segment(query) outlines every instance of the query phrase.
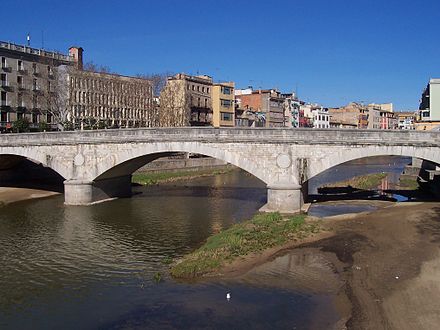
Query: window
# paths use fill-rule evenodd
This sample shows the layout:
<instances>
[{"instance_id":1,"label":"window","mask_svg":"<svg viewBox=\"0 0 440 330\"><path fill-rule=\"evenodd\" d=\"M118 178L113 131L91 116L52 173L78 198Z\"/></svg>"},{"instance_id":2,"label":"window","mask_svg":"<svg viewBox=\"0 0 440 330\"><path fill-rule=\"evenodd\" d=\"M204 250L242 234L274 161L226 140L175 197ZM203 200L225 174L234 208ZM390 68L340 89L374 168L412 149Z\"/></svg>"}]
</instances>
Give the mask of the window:
<instances>
[{"instance_id":1,"label":"window","mask_svg":"<svg viewBox=\"0 0 440 330\"><path fill-rule=\"evenodd\" d=\"M23 98L21 93L18 93L17 96L17 107L22 107L24 106L23 102Z\"/></svg>"},{"instance_id":2,"label":"window","mask_svg":"<svg viewBox=\"0 0 440 330\"><path fill-rule=\"evenodd\" d=\"M223 86L221 88L222 93L228 95L232 94L232 88Z\"/></svg>"},{"instance_id":3,"label":"window","mask_svg":"<svg viewBox=\"0 0 440 330\"><path fill-rule=\"evenodd\" d=\"M228 108L232 106L232 100L221 99L220 102L222 107Z\"/></svg>"},{"instance_id":4,"label":"window","mask_svg":"<svg viewBox=\"0 0 440 330\"><path fill-rule=\"evenodd\" d=\"M0 95L1 95L0 99L1 101L1 105L7 105L7 93L3 91L2 91Z\"/></svg>"},{"instance_id":5,"label":"window","mask_svg":"<svg viewBox=\"0 0 440 330\"><path fill-rule=\"evenodd\" d=\"M221 117L221 120L224 121L232 121L233 119L233 114L231 113L222 112L220 113Z\"/></svg>"},{"instance_id":6,"label":"window","mask_svg":"<svg viewBox=\"0 0 440 330\"><path fill-rule=\"evenodd\" d=\"M36 63L33 63L32 66L33 70L33 74L37 74L38 72Z\"/></svg>"},{"instance_id":7,"label":"window","mask_svg":"<svg viewBox=\"0 0 440 330\"><path fill-rule=\"evenodd\" d=\"M24 70L23 63L21 60L18 60L17 63L17 69L18 71L22 71Z\"/></svg>"},{"instance_id":8,"label":"window","mask_svg":"<svg viewBox=\"0 0 440 330\"><path fill-rule=\"evenodd\" d=\"M8 113L6 112L2 112L4 111L0 112L0 121L2 122L6 122L10 121L8 119Z\"/></svg>"},{"instance_id":9,"label":"window","mask_svg":"<svg viewBox=\"0 0 440 330\"><path fill-rule=\"evenodd\" d=\"M0 74L1 87L2 86L7 86L7 78L6 74Z\"/></svg>"},{"instance_id":10,"label":"window","mask_svg":"<svg viewBox=\"0 0 440 330\"><path fill-rule=\"evenodd\" d=\"M23 77L21 76L17 76L17 84L19 88L23 88Z\"/></svg>"},{"instance_id":11,"label":"window","mask_svg":"<svg viewBox=\"0 0 440 330\"><path fill-rule=\"evenodd\" d=\"M51 123L52 121L52 115L48 113L46 116L47 119L46 120L47 123Z\"/></svg>"},{"instance_id":12,"label":"window","mask_svg":"<svg viewBox=\"0 0 440 330\"><path fill-rule=\"evenodd\" d=\"M7 58L3 57L1 59L1 66L2 68L6 68L7 67L6 64L6 59Z\"/></svg>"},{"instance_id":13,"label":"window","mask_svg":"<svg viewBox=\"0 0 440 330\"><path fill-rule=\"evenodd\" d=\"M39 115L36 113L32 113L32 123L33 123L35 124L39 122Z\"/></svg>"}]
</instances>

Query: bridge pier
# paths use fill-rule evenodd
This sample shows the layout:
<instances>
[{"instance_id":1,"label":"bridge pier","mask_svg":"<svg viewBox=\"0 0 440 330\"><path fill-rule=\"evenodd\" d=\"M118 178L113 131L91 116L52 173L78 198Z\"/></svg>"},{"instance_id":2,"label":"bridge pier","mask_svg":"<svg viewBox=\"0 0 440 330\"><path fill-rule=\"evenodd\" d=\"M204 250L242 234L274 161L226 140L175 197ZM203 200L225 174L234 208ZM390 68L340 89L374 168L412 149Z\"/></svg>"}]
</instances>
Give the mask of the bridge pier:
<instances>
[{"instance_id":1,"label":"bridge pier","mask_svg":"<svg viewBox=\"0 0 440 330\"><path fill-rule=\"evenodd\" d=\"M114 178L110 178L93 181L85 180L68 180L64 181L64 185L65 205L89 205L121 197L131 197L131 175L126 176L123 176Z\"/></svg>"},{"instance_id":2,"label":"bridge pier","mask_svg":"<svg viewBox=\"0 0 440 330\"><path fill-rule=\"evenodd\" d=\"M303 194L301 185L293 184L273 184L267 186L267 203L259 210L262 212L277 212L290 214L292 213L299 213L303 204Z\"/></svg>"}]
</instances>

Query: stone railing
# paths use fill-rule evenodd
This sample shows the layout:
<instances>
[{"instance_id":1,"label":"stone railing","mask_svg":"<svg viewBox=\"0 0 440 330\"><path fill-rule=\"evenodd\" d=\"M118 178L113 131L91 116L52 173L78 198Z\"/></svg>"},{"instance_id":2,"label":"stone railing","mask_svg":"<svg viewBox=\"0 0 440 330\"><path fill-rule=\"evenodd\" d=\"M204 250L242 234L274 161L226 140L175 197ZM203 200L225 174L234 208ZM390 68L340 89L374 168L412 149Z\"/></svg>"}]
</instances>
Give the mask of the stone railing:
<instances>
[{"instance_id":1,"label":"stone railing","mask_svg":"<svg viewBox=\"0 0 440 330\"><path fill-rule=\"evenodd\" d=\"M408 145L427 146L440 146L440 132L424 131L339 129L321 129L299 128L295 129L277 128L209 128L178 127L176 128L147 128L125 129L111 129L87 131L54 132L36 133L4 134L0 135L0 146L41 145L57 144L55 145L122 143L179 141L184 142L208 142L212 143L219 142L230 143L281 144L310 144L377 145L404 146Z\"/></svg>"}]
</instances>

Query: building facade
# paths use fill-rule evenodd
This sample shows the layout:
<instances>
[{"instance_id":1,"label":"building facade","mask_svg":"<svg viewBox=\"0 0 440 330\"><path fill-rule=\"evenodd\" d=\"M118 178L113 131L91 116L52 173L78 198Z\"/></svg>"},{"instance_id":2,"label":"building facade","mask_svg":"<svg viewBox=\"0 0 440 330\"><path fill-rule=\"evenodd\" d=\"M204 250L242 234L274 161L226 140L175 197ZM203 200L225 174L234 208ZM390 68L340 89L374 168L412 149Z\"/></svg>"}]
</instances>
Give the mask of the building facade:
<instances>
[{"instance_id":1,"label":"building facade","mask_svg":"<svg viewBox=\"0 0 440 330\"><path fill-rule=\"evenodd\" d=\"M416 117L415 112L397 112L396 115L397 115L398 125L398 129L405 130L414 130L415 128L414 122Z\"/></svg>"},{"instance_id":2,"label":"building facade","mask_svg":"<svg viewBox=\"0 0 440 330\"><path fill-rule=\"evenodd\" d=\"M41 124L46 123L50 125L53 121L53 116L51 112L50 105L56 91L54 88L57 83L56 78L60 67L73 65L75 61L73 57L59 53L14 44L0 41L0 56L1 60L0 77L0 131L6 131L11 130L14 122L21 120L28 122L31 129L38 129Z\"/></svg>"},{"instance_id":3,"label":"building facade","mask_svg":"<svg viewBox=\"0 0 440 330\"><path fill-rule=\"evenodd\" d=\"M213 82L211 77L206 75L198 76L193 76L182 73L168 78L165 86L160 95L160 126L211 126L213 123L213 113L211 93L212 93Z\"/></svg>"},{"instance_id":4,"label":"building facade","mask_svg":"<svg viewBox=\"0 0 440 330\"><path fill-rule=\"evenodd\" d=\"M226 82L224 83L214 83L212 86L212 92L211 99L212 97L213 119L213 127L231 127L235 126L235 103L234 90L235 84L232 82Z\"/></svg>"},{"instance_id":5,"label":"building facade","mask_svg":"<svg viewBox=\"0 0 440 330\"><path fill-rule=\"evenodd\" d=\"M8 43L0 42L1 72L0 71L1 87L0 130L12 130L13 123L22 119L29 122L30 129L87 129L111 127L134 127L157 126L157 116L152 105L152 87L150 81L138 78L122 76L105 72L95 72L83 69L83 49L79 47L70 47L68 55Z\"/></svg>"},{"instance_id":6,"label":"building facade","mask_svg":"<svg viewBox=\"0 0 440 330\"><path fill-rule=\"evenodd\" d=\"M313 118L313 127L316 128L330 128L330 116L327 109L320 107L322 108L316 108L312 110Z\"/></svg>"},{"instance_id":7,"label":"building facade","mask_svg":"<svg viewBox=\"0 0 440 330\"><path fill-rule=\"evenodd\" d=\"M73 123L76 129L93 128L117 128L140 127L153 127L158 126L158 115L154 110L152 99L152 89L151 82L147 80L138 78L122 76L114 74L86 71L84 70L74 70L69 74L70 110L68 116L69 121Z\"/></svg>"},{"instance_id":8,"label":"building facade","mask_svg":"<svg viewBox=\"0 0 440 330\"><path fill-rule=\"evenodd\" d=\"M265 127L285 127L285 117L284 112L285 108L284 103L284 99L279 91L275 89L265 90L254 90L251 88L243 90L236 90L235 96L239 103L241 108L249 110L260 114L264 117Z\"/></svg>"},{"instance_id":9,"label":"building facade","mask_svg":"<svg viewBox=\"0 0 440 330\"><path fill-rule=\"evenodd\" d=\"M417 130L430 130L439 126L440 126L440 79L430 79L429 83L423 91L422 94L419 107L419 112L416 124L415 125Z\"/></svg>"}]
</instances>

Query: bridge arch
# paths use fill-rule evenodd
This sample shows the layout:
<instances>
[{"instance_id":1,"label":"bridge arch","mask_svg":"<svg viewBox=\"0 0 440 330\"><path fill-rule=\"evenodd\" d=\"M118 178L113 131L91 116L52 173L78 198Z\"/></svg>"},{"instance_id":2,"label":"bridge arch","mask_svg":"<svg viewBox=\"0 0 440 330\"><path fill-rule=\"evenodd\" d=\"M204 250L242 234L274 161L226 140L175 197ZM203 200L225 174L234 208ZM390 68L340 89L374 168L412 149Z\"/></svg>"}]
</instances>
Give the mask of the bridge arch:
<instances>
[{"instance_id":1,"label":"bridge arch","mask_svg":"<svg viewBox=\"0 0 440 330\"><path fill-rule=\"evenodd\" d=\"M409 146L400 147L400 146L365 146L358 148L351 148L347 150L342 149L336 150L323 160L314 160L309 172L307 180L309 180L329 169L353 160L379 156L391 156L412 157L438 164L440 164L440 153L436 152L435 148L421 148Z\"/></svg>"},{"instance_id":2,"label":"bridge arch","mask_svg":"<svg viewBox=\"0 0 440 330\"><path fill-rule=\"evenodd\" d=\"M60 176L64 179L69 176L70 169L66 166L65 166L60 162L54 161L44 153L39 152L34 148L30 148L14 150L13 152L9 151L3 152L0 147L0 161L2 156L8 156L17 157L28 160L37 164L40 164L50 169Z\"/></svg>"},{"instance_id":3,"label":"bridge arch","mask_svg":"<svg viewBox=\"0 0 440 330\"><path fill-rule=\"evenodd\" d=\"M130 175L138 169L148 163L154 160L165 156L170 153L192 153L207 156L224 161L244 170L253 175L268 185L270 181L269 174L263 168L258 166L258 162L252 161L239 152L230 151L209 146L209 144L204 144L196 142L187 142L183 143L175 142L168 143L164 143L144 144L133 146L125 150L118 151L116 156L110 161L107 159L98 164L98 172L94 180L100 180Z\"/></svg>"}]
</instances>

